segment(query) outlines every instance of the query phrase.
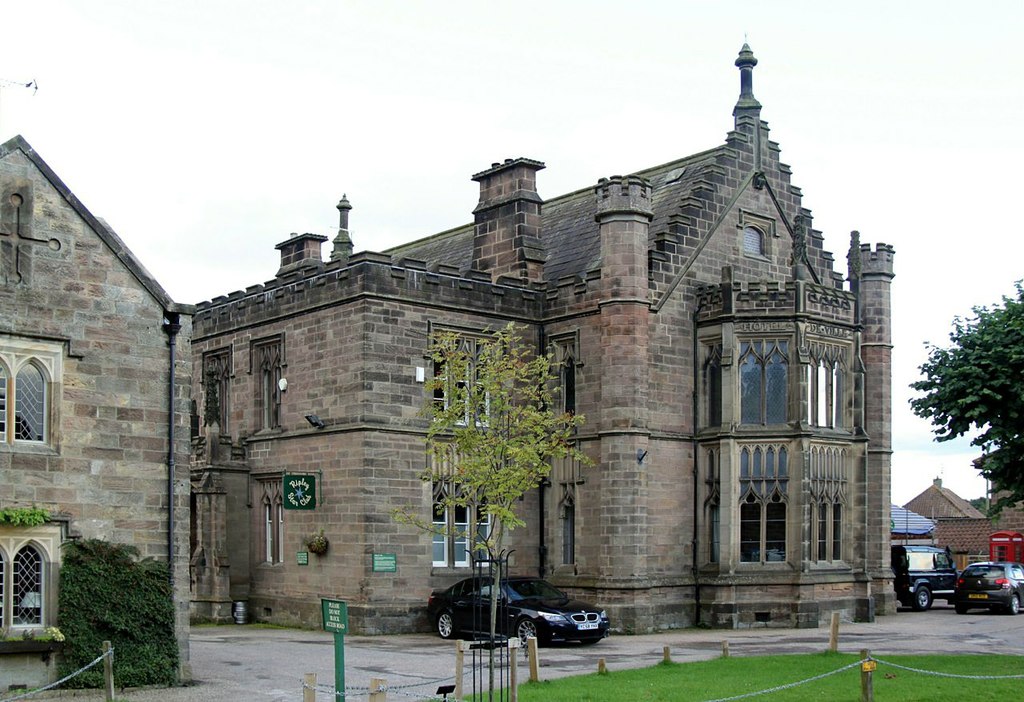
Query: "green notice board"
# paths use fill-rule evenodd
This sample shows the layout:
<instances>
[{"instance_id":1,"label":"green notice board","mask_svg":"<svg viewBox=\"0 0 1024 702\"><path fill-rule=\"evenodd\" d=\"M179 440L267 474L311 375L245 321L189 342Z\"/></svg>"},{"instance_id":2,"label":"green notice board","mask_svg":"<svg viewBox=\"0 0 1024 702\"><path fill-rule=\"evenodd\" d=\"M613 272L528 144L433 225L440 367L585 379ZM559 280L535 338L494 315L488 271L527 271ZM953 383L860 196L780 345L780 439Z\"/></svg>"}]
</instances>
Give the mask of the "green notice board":
<instances>
[{"instance_id":1,"label":"green notice board","mask_svg":"<svg viewBox=\"0 0 1024 702\"><path fill-rule=\"evenodd\" d=\"M316 477L309 475L286 474L283 478L283 493L284 497L283 504L284 508L290 510L313 510L316 506Z\"/></svg>"},{"instance_id":2,"label":"green notice board","mask_svg":"<svg viewBox=\"0 0 1024 702\"><path fill-rule=\"evenodd\" d=\"M397 572L397 558L395 553L372 553L372 572Z\"/></svg>"},{"instance_id":3,"label":"green notice board","mask_svg":"<svg viewBox=\"0 0 1024 702\"><path fill-rule=\"evenodd\" d=\"M347 606L346 602L338 600L322 599L322 608L323 630L340 634L344 634L347 629L348 620L347 615Z\"/></svg>"}]
</instances>

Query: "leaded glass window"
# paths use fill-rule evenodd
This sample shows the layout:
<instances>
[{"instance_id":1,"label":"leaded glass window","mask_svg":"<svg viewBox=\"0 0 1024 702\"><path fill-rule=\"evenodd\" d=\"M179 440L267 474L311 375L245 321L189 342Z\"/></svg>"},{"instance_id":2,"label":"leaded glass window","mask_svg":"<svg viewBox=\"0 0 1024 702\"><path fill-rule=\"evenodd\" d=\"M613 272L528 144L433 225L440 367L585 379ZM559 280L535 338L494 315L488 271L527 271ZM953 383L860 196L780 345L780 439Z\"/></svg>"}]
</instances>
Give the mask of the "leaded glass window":
<instances>
[{"instance_id":1,"label":"leaded glass window","mask_svg":"<svg viewBox=\"0 0 1024 702\"><path fill-rule=\"evenodd\" d=\"M743 446L740 452L740 562L781 562L787 559L787 542L786 535L788 476L788 452L785 446L777 445Z\"/></svg>"},{"instance_id":2,"label":"leaded glass window","mask_svg":"<svg viewBox=\"0 0 1024 702\"><path fill-rule=\"evenodd\" d=\"M741 343L740 368L740 378L741 424L775 424L787 422L788 413L788 342L784 340L759 340Z\"/></svg>"},{"instance_id":3,"label":"leaded glass window","mask_svg":"<svg viewBox=\"0 0 1024 702\"><path fill-rule=\"evenodd\" d=\"M13 559L13 574L12 592L14 606L12 626L41 626L43 621L43 559L37 548L31 545L26 545L20 549Z\"/></svg>"}]
</instances>

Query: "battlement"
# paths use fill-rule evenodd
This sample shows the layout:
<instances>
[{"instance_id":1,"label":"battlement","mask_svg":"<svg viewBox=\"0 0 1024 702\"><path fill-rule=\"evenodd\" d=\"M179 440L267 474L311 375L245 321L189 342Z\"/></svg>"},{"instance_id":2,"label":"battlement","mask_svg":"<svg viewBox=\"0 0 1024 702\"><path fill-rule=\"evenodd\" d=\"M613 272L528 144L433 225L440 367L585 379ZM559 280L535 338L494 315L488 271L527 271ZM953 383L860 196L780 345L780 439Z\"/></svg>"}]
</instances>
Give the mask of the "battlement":
<instances>
[{"instance_id":1,"label":"battlement","mask_svg":"<svg viewBox=\"0 0 1024 702\"><path fill-rule=\"evenodd\" d=\"M598 211L595 219L599 221L607 216L615 214L639 214L651 218L653 214L650 182L644 178L634 175L624 176L616 175L609 178L600 178L595 189Z\"/></svg>"},{"instance_id":2,"label":"battlement","mask_svg":"<svg viewBox=\"0 0 1024 702\"><path fill-rule=\"evenodd\" d=\"M891 245L879 242L873 251L870 244L861 244L860 248L861 270L862 275L884 275L890 277L894 277L894 267L893 263L894 249Z\"/></svg>"},{"instance_id":3,"label":"battlement","mask_svg":"<svg viewBox=\"0 0 1024 702\"><path fill-rule=\"evenodd\" d=\"M493 281L490 273L476 270L461 271L449 265L428 266L422 261L410 258L394 258L389 254L362 252L345 261L332 261L317 269L299 269L277 277L269 281L198 304L194 318L194 339L243 325L261 324L316 308L344 304L361 298L377 296L397 300L405 299L411 304L428 304L465 310L467 297L474 298L473 308L480 312L538 319L548 286L543 283L532 283L515 276L503 276ZM557 285L551 285L550 290L565 290ZM576 283L586 287L585 280Z\"/></svg>"}]
</instances>

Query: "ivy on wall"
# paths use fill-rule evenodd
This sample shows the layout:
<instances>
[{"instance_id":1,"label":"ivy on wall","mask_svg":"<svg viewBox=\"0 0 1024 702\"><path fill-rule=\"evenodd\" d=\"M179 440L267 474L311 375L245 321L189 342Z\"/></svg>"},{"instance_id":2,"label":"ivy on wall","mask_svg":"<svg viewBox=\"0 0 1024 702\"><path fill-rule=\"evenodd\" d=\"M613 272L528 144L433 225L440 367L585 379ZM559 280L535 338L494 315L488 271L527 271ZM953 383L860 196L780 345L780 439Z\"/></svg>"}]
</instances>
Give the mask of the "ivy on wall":
<instances>
[{"instance_id":1,"label":"ivy on wall","mask_svg":"<svg viewBox=\"0 0 1024 702\"><path fill-rule=\"evenodd\" d=\"M110 641L114 649L113 668L115 683L120 687L134 687L148 685L175 685L178 681L179 654L175 635L173 599L166 563L146 559L138 560L138 550L131 546L90 539L66 544L61 571L59 595L59 618L65 641L61 672L62 676L75 671L94 660L102 651L103 641ZM102 670L95 667L67 682L68 687L102 687Z\"/></svg>"}]
</instances>

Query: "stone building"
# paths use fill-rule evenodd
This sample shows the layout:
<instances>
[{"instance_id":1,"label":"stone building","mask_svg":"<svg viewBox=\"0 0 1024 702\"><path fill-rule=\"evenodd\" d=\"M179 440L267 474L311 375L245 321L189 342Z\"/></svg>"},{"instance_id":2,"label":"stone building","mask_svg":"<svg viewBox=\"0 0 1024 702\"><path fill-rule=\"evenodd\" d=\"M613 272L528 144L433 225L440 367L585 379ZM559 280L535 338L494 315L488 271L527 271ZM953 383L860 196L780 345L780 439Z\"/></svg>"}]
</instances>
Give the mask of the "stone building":
<instances>
[{"instance_id":1,"label":"stone building","mask_svg":"<svg viewBox=\"0 0 1024 702\"><path fill-rule=\"evenodd\" d=\"M347 600L352 632L424 629L427 593L469 574L470 558L460 540L435 538L392 520L393 508L411 508L429 519L436 496L454 486L420 481L426 463L423 379L432 372L427 343L436 330L457 330L471 344L486 331L516 321L536 348L552 353L560 368L564 400L587 418L577 438L594 466L555 465L550 479L526 496L521 510L529 526L512 533L513 572L542 575L567 590L607 607L615 630L641 632L700 624L729 628L758 625L816 627L836 613L862 621L894 610L889 566L891 246L862 244L854 231L845 270L837 272L765 121L753 92L754 55L745 45L737 58L741 90L725 142L700 153L545 200L537 185L541 162L523 157L497 163L473 176L481 190L471 223L380 253L353 253L347 198L339 202L340 226L326 261L320 254L328 236L301 233L279 244L280 266L273 280L197 305L193 342L193 393L203 413L193 464L194 534L192 564L194 614L226 619L233 601L244 601L254 619L320 625L320 597ZM291 510L284 475L315 479L316 509ZM310 555L304 542L322 529L331 546L323 556ZM472 529L472 514L441 514L440 519Z\"/></svg>"},{"instance_id":2,"label":"stone building","mask_svg":"<svg viewBox=\"0 0 1024 702\"><path fill-rule=\"evenodd\" d=\"M175 303L106 224L92 215L23 138L15 137L0 146L0 509L37 507L50 513L47 524L30 528L0 523L0 634L14 639L56 624L62 544L74 538L98 538L136 546L143 556L173 563L178 640L183 668L188 664L188 486L190 365L188 358L192 306ZM0 688L48 682L54 672L53 657L0 652Z\"/></svg>"}]
</instances>

